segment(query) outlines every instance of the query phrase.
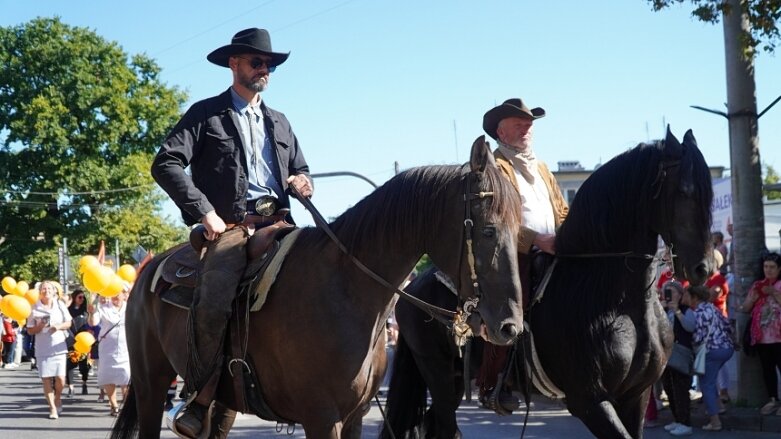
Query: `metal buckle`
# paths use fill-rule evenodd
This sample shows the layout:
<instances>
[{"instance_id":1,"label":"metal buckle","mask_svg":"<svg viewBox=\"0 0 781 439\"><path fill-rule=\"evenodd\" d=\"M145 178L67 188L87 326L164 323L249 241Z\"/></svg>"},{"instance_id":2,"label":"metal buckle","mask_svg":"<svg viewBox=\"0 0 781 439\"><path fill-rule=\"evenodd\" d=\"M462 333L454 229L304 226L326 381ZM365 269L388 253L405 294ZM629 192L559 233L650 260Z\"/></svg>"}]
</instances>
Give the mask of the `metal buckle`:
<instances>
[{"instance_id":1,"label":"metal buckle","mask_svg":"<svg viewBox=\"0 0 781 439\"><path fill-rule=\"evenodd\" d=\"M277 212L278 208L278 203L276 198L271 196L263 196L255 202L255 211L258 215L265 216L271 216Z\"/></svg>"}]
</instances>

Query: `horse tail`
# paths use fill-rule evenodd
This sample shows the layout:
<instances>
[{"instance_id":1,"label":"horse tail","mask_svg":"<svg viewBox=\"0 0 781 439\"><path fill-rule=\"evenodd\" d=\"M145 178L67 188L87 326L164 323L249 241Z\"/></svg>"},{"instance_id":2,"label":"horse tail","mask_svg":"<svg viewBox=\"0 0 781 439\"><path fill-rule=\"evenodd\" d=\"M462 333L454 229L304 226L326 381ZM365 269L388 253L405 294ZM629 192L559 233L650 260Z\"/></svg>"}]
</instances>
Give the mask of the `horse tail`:
<instances>
[{"instance_id":1,"label":"horse tail","mask_svg":"<svg viewBox=\"0 0 781 439\"><path fill-rule=\"evenodd\" d=\"M404 339L403 335L399 335L397 343L391 378L386 405L386 412L387 420L380 434L381 439L416 437L414 433L417 428L422 428L427 404L426 394L427 386L416 364L411 350Z\"/></svg>"},{"instance_id":2,"label":"horse tail","mask_svg":"<svg viewBox=\"0 0 781 439\"><path fill-rule=\"evenodd\" d=\"M133 390L134 386L130 385L124 401L123 406L114 424L111 432L110 439L133 439L137 437L139 432L138 417L135 394Z\"/></svg>"}]
</instances>

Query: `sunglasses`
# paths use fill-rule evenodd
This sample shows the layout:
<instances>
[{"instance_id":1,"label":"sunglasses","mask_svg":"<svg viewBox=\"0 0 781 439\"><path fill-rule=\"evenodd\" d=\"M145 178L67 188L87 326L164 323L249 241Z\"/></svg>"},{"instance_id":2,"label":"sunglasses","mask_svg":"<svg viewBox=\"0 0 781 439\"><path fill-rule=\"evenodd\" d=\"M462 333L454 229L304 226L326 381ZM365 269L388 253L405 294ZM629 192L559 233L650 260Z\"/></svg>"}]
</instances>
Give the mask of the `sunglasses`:
<instances>
[{"instance_id":1,"label":"sunglasses","mask_svg":"<svg viewBox=\"0 0 781 439\"><path fill-rule=\"evenodd\" d=\"M235 57L243 59L248 61L252 69L257 69L265 65L268 69L269 72L273 72L277 69L275 64L271 64L271 60L266 60L262 58L254 57L256 58L249 58L241 56L237 56Z\"/></svg>"}]
</instances>

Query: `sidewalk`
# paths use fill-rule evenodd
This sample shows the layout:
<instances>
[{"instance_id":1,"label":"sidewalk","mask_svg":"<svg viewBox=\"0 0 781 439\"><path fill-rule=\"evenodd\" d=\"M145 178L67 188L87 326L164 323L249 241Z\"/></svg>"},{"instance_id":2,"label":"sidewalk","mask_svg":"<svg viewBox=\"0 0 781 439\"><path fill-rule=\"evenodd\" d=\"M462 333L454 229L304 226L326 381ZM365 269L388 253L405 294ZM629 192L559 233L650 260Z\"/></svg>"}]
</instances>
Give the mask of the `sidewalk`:
<instances>
[{"instance_id":1,"label":"sidewalk","mask_svg":"<svg viewBox=\"0 0 781 439\"><path fill-rule=\"evenodd\" d=\"M735 407L731 404L726 404L727 412L719 416L725 429L740 431L748 431L781 433L781 417L773 414L766 416L761 416L758 408ZM704 403L692 403L692 420L692 426L701 427L709 422L709 418L705 411ZM729 370L730 381L729 386L729 393L734 399L737 394L737 354L732 356L726 364ZM673 421L671 411L665 407L659 414L658 420L661 425L665 425Z\"/></svg>"}]
</instances>

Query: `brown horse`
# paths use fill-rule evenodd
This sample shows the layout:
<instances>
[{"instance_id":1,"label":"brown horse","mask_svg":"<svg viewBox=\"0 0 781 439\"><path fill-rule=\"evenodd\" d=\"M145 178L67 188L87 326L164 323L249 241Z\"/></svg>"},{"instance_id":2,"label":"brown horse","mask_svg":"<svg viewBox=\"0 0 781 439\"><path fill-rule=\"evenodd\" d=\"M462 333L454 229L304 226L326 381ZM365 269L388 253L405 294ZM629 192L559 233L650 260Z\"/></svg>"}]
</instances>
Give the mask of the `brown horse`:
<instances>
[{"instance_id":1,"label":"brown horse","mask_svg":"<svg viewBox=\"0 0 781 439\"><path fill-rule=\"evenodd\" d=\"M303 228L282 267L263 309L249 315L249 342L248 353L267 404L278 417L302 424L308 438L360 438L363 412L378 389L385 370L385 322L395 302L394 291L384 287L359 270L319 228ZM449 276L464 285L473 285L472 275L476 272L479 288L463 290L480 298L469 322L474 332L483 326L491 342L502 345L511 344L522 329L521 292L517 269L516 235L519 229L520 198L496 167L489 149L482 136L473 145L469 166L434 166L411 169L396 176L331 223L332 229L352 255L392 285L400 285L424 252ZM185 374L187 312L167 304L150 292L151 278L164 255L160 255L143 271L133 289L127 311L127 337L131 363L132 389L112 432L112 437L159 437L162 409L167 387L176 374ZM221 407L236 408L235 400L220 400ZM230 428L231 418L222 426Z\"/></svg>"}]
</instances>

